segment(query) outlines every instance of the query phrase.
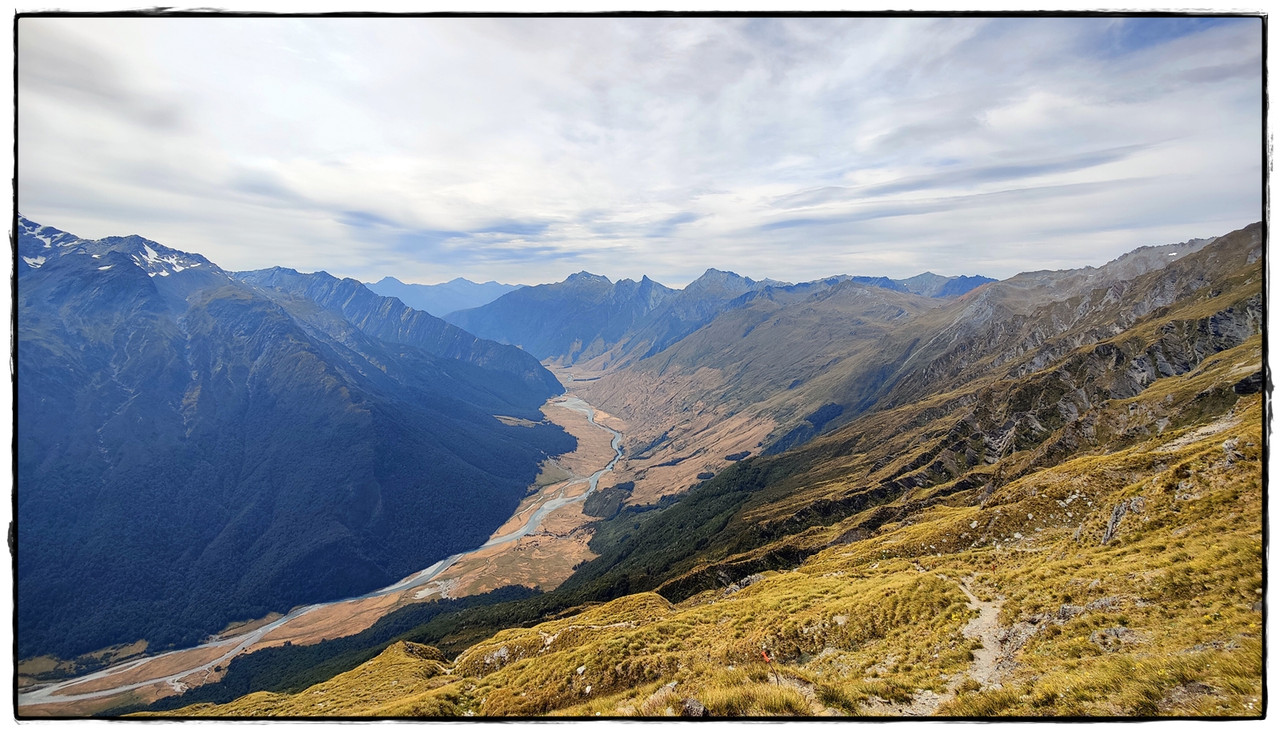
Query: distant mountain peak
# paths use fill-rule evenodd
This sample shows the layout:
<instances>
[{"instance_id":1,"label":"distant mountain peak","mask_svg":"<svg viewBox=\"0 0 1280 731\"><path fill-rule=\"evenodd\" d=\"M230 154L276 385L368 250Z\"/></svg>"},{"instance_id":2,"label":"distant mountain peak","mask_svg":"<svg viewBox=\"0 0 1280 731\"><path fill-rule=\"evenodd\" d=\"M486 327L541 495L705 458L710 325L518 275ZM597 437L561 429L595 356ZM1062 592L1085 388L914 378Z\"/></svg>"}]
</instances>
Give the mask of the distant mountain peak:
<instances>
[{"instance_id":1,"label":"distant mountain peak","mask_svg":"<svg viewBox=\"0 0 1280 731\"><path fill-rule=\"evenodd\" d=\"M380 295L397 298L410 307L440 317L456 311L477 307L491 302L501 296L522 286L504 284L493 281L476 283L461 276L440 284L421 284L404 282L392 276L386 276L377 282L365 285Z\"/></svg>"},{"instance_id":2,"label":"distant mountain peak","mask_svg":"<svg viewBox=\"0 0 1280 731\"><path fill-rule=\"evenodd\" d=\"M757 283L749 278L744 277L732 271L719 270L714 268L708 268L701 276L694 280L686 287L684 291L699 291L713 289L723 289L728 288L738 291L744 292Z\"/></svg>"},{"instance_id":3,"label":"distant mountain peak","mask_svg":"<svg viewBox=\"0 0 1280 731\"><path fill-rule=\"evenodd\" d=\"M702 279L720 280L727 279L749 279L732 271L726 270L721 270L714 268L709 268L698 278Z\"/></svg>"},{"instance_id":4,"label":"distant mountain peak","mask_svg":"<svg viewBox=\"0 0 1280 731\"><path fill-rule=\"evenodd\" d=\"M597 275L584 270L573 274L566 278L565 282L583 283L590 282L601 282L607 284L612 284L611 280L602 275Z\"/></svg>"},{"instance_id":5,"label":"distant mountain peak","mask_svg":"<svg viewBox=\"0 0 1280 731\"><path fill-rule=\"evenodd\" d=\"M859 285L879 288L933 298L948 298L961 296L982 285L996 280L980 275L943 276L932 272L924 272L909 278L897 280L884 276L852 276L842 275L830 281L848 281Z\"/></svg>"},{"instance_id":6,"label":"distant mountain peak","mask_svg":"<svg viewBox=\"0 0 1280 731\"><path fill-rule=\"evenodd\" d=\"M42 225L19 214L19 248L22 261L32 268L38 268L47 260L50 254L57 256L64 250L87 242L79 237L52 227Z\"/></svg>"},{"instance_id":7,"label":"distant mountain peak","mask_svg":"<svg viewBox=\"0 0 1280 731\"><path fill-rule=\"evenodd\" d=\"M205 267L217 270L216 266L203 256L176 250L137 235L131 235L124 237L110 237L102 239L99 243L106 244L112 251L120 251L130 256L134 263L152 276L169 276L185 270L200 267Z\"/></svg>"}]
</instances>

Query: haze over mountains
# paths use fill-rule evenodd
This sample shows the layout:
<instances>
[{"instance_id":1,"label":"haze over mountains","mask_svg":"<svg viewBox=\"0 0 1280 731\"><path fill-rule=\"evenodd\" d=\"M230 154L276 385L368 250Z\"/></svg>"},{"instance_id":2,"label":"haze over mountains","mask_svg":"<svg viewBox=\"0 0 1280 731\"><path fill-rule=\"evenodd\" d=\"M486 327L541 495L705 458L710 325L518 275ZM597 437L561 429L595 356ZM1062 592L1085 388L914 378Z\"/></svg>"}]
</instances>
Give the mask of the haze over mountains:
<instances>
[{"instance_id":1,"label":"haze over mountains","mask_svg":"<svg viewBox=\"0 0 1280 731\"><path fill-rule=\"evenodd\" d=\"M374 283L366 283L366 287L377 294L397 298L410 307L427 312L437 317L442 317L454 311L482 306L507 293L523 286L498 283L493 281L478 283L459 277L444 283L429 285L405 283L391 276L387 276Z\"/></svg>"},{"instance_id":2,"label":"haze over mountains","mask_svg":"<svg viewBox=\"0 0 1280 731\"><path fill-rule=\"evenodd\" d=\"M134 236L89 241L21 218L19 236L17 415L19 653L69 656L143 638L154 648L193 642L235 620L251 619L307 602L353 595L389 584L463 547L478 545L512 513L545 457L572 449L573 439L557 427L541 423L540 404L564 389L534 358L516 348L481 340L437 319L367 291L357 281L278 270L232 275L204 258ZM532 419L534 426L509 426L494 415Z\"/></svg>"}]
</instances>

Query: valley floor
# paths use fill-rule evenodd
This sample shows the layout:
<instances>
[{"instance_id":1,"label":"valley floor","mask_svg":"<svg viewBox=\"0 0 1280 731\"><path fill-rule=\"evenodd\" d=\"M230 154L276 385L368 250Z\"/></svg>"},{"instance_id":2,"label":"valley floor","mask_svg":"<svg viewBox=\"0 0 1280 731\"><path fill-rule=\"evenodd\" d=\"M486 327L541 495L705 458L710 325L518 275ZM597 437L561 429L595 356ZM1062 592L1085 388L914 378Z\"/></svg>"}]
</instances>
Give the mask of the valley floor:
<instances>
[{"instance_id":1,"label":"valley floor","mask_svg":"<svg viewBox=\"0 0 1280 731\"><path fill-rule=\"evenodd\" d=\"M503 586L522 585L549 590L564 580L577 564L594 556L587 547L588 534L583 527L594 520L583 514L582 501L593 482L606 489L616 481L610 468L617 453L610 443L626 424L570 395L550 400L542 409L547 420L564 428L578 440L578 449L549 461L541 478L510 519L498 529L484 546L441 562L392 587L361 597L335 601L235 626L201 646L155 656L135 658L80 677L43 685L27 679L18 700L23 716L91 715L128 703L148 703L202 684L220 681L230 660L239 654L288 644L305 645L358 633L396 609L435 598L469 596Z\"/></svg>"}]
</instances>

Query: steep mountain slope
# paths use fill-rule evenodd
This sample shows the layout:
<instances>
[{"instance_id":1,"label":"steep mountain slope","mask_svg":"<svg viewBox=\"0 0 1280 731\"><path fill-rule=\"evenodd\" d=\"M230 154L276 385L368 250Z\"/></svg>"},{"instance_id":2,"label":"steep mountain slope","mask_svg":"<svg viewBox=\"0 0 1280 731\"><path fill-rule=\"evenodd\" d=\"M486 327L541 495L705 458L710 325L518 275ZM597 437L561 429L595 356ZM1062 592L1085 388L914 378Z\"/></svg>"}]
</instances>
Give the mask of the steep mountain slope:
<instances>
[{"instance_id":1,"label":"steep mountain slope","mask_svg":"<svg viewBox=\"0 0 1280 731\"><path fill-rule=\"evenodd\" d=\"M1116 278L1064 272L1055 279L1084 283L1061 296L1021 299L1012 287L997 302L1028 318L972 323L972 350L940 327L913 352L930 354L852 421L783 454L748 458L655 509L628 508L599 526L591 545L601 554L553 593L437 619L401 637L438 646L454 659L450 681L377 700L388 712L505 715L807 715L1260 715L1262 708L1262 475L1265 374L1262 356L1262 239L1252 226L1190 253L1173 266L1129 268ZM293 714L324 715L311 689L290 698ZM245 702L188 708L184 714L236 715L252 708ZM371 682L385 688L398 675L369 666ZM938 377L921 382L920 372L936 364ZM916 316L944 318L946 306Z\"/></svg>"},{"instance_id":2,"label":"steep mountain slope","mask_svg":"<svg viewBox=\"0 0 1280 731\"><path fill-rule=\"evenodd\" d=\"M450 664L437 649L416 643L396 642L369 662L310 689L307 695L264 692L253 693L237 704L236 711L217 715L268 717L276 716L295 717L321 714L331 716L462 716L462 709L455 701L460 697L449 674Z\"/></svg>"},{"instance_id":3,"label":"steep mountain slope","mask_svg":"<svg viewBox=\"0 0 1280 731\"><path fill-rule=\"evenodd\" d=\"M615 370L657 355L727 311L747 306L754 301L753 293L769 290L774 298L799 299L846 281L933 298L955 297L992 280L984 277L947 277L926 273L906 280L841 276L795 285L770 280L760 281L712 268L681 290L672 290L645 278L638 284L627 279L613 284L607 278L580 272L559 283L528 288L504 296L480 308L451 313L445 319L485 338L516 344L544 360L550 359L561 365L576 365L585 371Z\"/></svg>"},{"instance_id":4,"label":"steep mountain slope","mask_svg":"<svg viewBox=\"0 0 1280 731\"><path fill-rule=\"evenodd\" d=\"M438 356L413 312L386 310L396 321L379 326L369 311L358 326L306 299L264 296L263 290L236 281L207 260L135 236L88 242L21 219L19 250L38 262L19 273L17 313L17 638L20 657L51 652L64 657L145 638L153 649L193 642L235 620L251 619L308 602L356 594L392 582L461 548L480 544L515 508L545 457L571 449L572 439L552 425L508 426L493 415L532 416L551 388L550 376L522 352L455 333Z\"/></svg>"},{"instance_id":5,"label":"steep mountain slope","mask_svg":"<svg viewBox=\"0 0 1280 731\"><path fill-rule=\"evenodd\" d=\"M638 482L631 501L649 502L689 487L702 474L719 472L735 458L758 453L768 444L797 445L841 415L844 406L833 402L821 379L833 369L847 362L874 357L885 338L921 313L942 305L941 301L835 279L803 284L764 288L742 296L713 320L663 351L628 366L572 384L574 389L628 421L626 456L617 469L620 478ZM586 363L580 373L591 373Z\"/></svg>"},{"instance_id":6,"label":"steep mountain slope","mask_svg":"<svg viewBox=\"0 0 1280 731\"><path fill-rule=\"evenodd\" d=\"M938 301L846 281L830 285L827 281L783 288L769 287L747 295L691 335L640 362L617 376L607 375L586 388L606 402L613 403L606 389L612 384L649 376L655 381L680 381L684 374L696 374L709 380L708 370L715 374L714 383L686 392L686 406L696 400L737 409L759 404L779 392L794 391L837 364L876 348L879 341L916 316L940 305Z\"/></svg>"},{"instance_id":7,"label":"steep mountain slope","mask_svg":"<svg viewBox=\"0 0 1280 731\"><path fill-rule=\"evenodd\" d=\"M564 282L523 288L509 293L483 307L451 313L446 317L447 321L482 337L519 346L540 359L555 359L570 362L598 355L614 345L639 321L673 294L672 290L645 277L639 282L627 279L615 283L602 276L581 272L568 277Z\"/></svg>"},{"instance_id":8,"label":"steep mountain slope","mask_svg":"<svg viewBox=\"0 0 1280 731\"><path fill-rule=\"evenodd\" d=\"M770 433L760 446L779 452L849 421L872 408L907 403L943 385L956 385L984 376L1033 350L1039 354L1026 368L1038 368L1074 347L1113 335L1144 315L1207 283L1202 267L1214 267L1214 255L1199 256L1211 240L1193 240L1179 245L1140 248L1102 267L1058 272L1032 272L981 287L957 299L917 299L914 308L863 316L837 306L843 300L820 293L800 302L792 302L772 313L774 337L761 337L728 315L693 333L669 350L577 386L589 399L624 418L653 428L634 431L640 445L664 433L668 442L705 439L673 424L661 424L640 411L644 404L678 404L683 424L722 423L733 412L753 424L770 424ZM1258 247L1260 233L1256 225L1233 234L1218 250ZM835 328L848 322L847 331L821 327L806 345L803 328L791 326L828 316ZM1153 293L1142 276L1159 277L1165 270L1174 274ZM892 326L868 329L865 324L885 315L894 315ZM740 327L741 338L731 337L733 327ZM839 287L860 287L854 281ZM886 291L863 287L868 292Z\"/></svg>"},{"instance_id":9,"label":"steep mountain slope","mask_svg":"<svg viewBox=\"0 0 1280 731\"><path fill-rule=\"evenodd\" d=\"M529 354L515 347L482 339L425 312L410 308L395 298L378 296L354 279L338 279L324 272L301 274L291 269L278 268L234 274L238 280L264 288L269 296L290 295L310 300L354 325L367 335L391 343L413 347L431 355L467 363L510 375L526 387L527 406L536 407L549 397L563 393L562 385Z\"/></svg>"},{"instance_id":10,"label":"steep mountain slope","mask_svg":"<svg viewBox=\"0 0 1280 731\"><path fill-rule=\"evenodd\" d=\"M778 282L760 282L729 272L709 268L705 273L681 290L676 291L663 305L648 315L607 352L582 364L588 370L614 368L636 362L659 353L712 320L723 312L747 305L752 299L752 293L767 289L774 290L777 296L793 296L796 291L809 291L831 285L831 280L803 285L789 285Z\"/></svg>"},{"instance_id":11,"label":"steep mountain slope","mask_svg":"<svg viewBox=\"0 0 1280 731\"><path fill-rule=\"evenodd\" d=\"M424 311L437 317L443 317L455 311L479 307L489 303L501 296L522 286L505 284L492 281L478 283L462 278L456 278L447 282L431 285L405 283L393 277L387 276L375 283L366 283L367 288L379 295L397 298L413 309Z\"/></svg>"}]
</instances>

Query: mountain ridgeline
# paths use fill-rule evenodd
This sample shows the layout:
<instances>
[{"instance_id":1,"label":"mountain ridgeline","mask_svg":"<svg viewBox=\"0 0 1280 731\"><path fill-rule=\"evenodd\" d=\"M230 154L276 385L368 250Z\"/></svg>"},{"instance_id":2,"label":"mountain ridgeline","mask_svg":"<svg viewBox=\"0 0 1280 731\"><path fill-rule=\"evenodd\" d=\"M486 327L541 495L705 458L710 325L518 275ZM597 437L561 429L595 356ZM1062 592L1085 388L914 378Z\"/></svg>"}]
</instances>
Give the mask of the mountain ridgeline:
<instances>
[{"instance_id":1,"label":"mountain ridgeline","mask_svg":"<svg viewBox=\"0 0 1280 731\"><path fill-rule=\"evenodd\" d=\"M750 305L756 293L769 292L767 296L802 297L846 281L929 297L956 297L993 280L982 276L947 277L926 273L907 279L839 276L796 285L770 280L758 281L729 272L711 269L679 291L671 289L644 277L639 283L626 278L615 283L604 277L580 271L560 283L540 285L511 292L481 307L450 313L445 319L480 336L521 346L541 359L565 364L584 363L596 359L599 365L615 367L653 356L697 330L725 311Z\"/></svg>"},{"instance_id":2,"label":"mountain ridgeline","mask_svg":"<svg viewBox=\"0 0 1280 731\"><path fill-rule=\"evenodd\" d=\"M826 715L917 716L1257 716L1263 712L1263 418L1268 381L1263 360L1264 228L1258 223L1217 238L1136 250L1102 267L1022 274L948 300L842 278L804 285L761 286L664 349L573 388L633 425L621 470L637 478L592 527L592 558L554 591L436 614L397 634L371 630L344 641L341 655L320 646L231 661L238 695L201 687L199 706L168 698L156 707L186 715L704 716ZM725 455L715 476L653 502L637 499L654 473L639 446L654 402L675 406L685 420L750 413L777 425L769 454ZM243 695L268 665L276 692ZM325 661L326 677L287 668ZM671 443L698 436L666 425ZM804 423L811 432L787 442L790 426Z\"/></svg>"},{"instance_id":3,"label":"mountain ridgeline","mask_svg":"<svg viewBox=\"0 0 1280 731\"><path fill-rule=\"evenodd\" d=\"M675 291L645 277L639 282L628 279L612 282L606 277L580 272L559 283L533 286L511 292L482 307L448 314L446 320L482 337L518 345L539 358L571 362L600 354L615 344L662 304L675 295Z\"/></svg>"},{"instance_id":4,"label":"mountain ridgeline","mask_svg":"<svg viewBox=\"0 0 1280 731\"><path fill-rule=\"evenodd\" d=\"M423 311L438 317L443 317L455 311L480 307L521 286L504 284L493 281L479 283L460 278L433 285L405 283L393 277L387 276L374 283L366 283L366 287L375 293L387 297L395 297L414 309Z\"/></svg>"},{"instance_id":5,"label":"mountain ridgeline","mask_svg":"<svg viewBox=\"0 0 1280 731\"><path fill-rule=\"evenodd\" d=\"M533 357L516 348L480 339L352 281L282 270L232 275L206 259L135 236L87 240L23 219L19 219L17 327L17 515L18 653L24 657L49 653L65 657L145 638L153 649L193 643L233 621L251 619L305 603L351 596L391 583L453 552L480 544L512 513L546 457L573 449L574 439L542 418L537 407L564 389ZM533 427L507 425L497 415L531 419Z\"/></svg>"},{"instance_id":6,"label":"mountain ridgeline","mask_svg":"<svg viewBox=\"0 0 1280 731\"><path fill-rule=\"evenodd\" d=\"M503 390L505 396L535 410L547 397L563 393L563 386L529 354L517 348L482 339L425 312L410 308L396 298L380 296L353 279L339 279L326 273L300 274L294 270L277 267L271 269L234 274L237 279L255 286L278 300L285 298L312 302L360 329L365 334L389 343L412 347L434 356L480 367L489 372L489 384ZM498 373L508 376L510 383L502 384L493 378Z\"/></svg>"},{"instance_id":7,"label":"mountain ridgeline","mask_svg":"<svg viewBox=\"0 0 1280 731\"><path fill-rule=\"evenodd\" d=\"M774 427L759 447L777 454L849 422L872 409L912 402L944 385L954 385L978 377L1033 348L1039 352L1037 368L1075 346L1113 334L1204 280L1186 261L1216 240L1196 239L1185 243L1137 249L1103 266L1055 272L1028 272L1000 282L987 282L957 298L928 297L843 276L787 287L767 287L738 299L719 316L663 351L602 375L577 387L593 402L646 426L632 432L640 442L665 435L669 442L686 435L677 424L663 423L645 410L652 402L684 415L699 410L714 412L713 422L722 422L729 413L745 413ZM1172 281L1153 293L1132 294L1142 276L1160 271ZM1233 235L1237 242L1253 229ZM943 291L926 277L922 281Z\"/></svg>"}]
</instances>

